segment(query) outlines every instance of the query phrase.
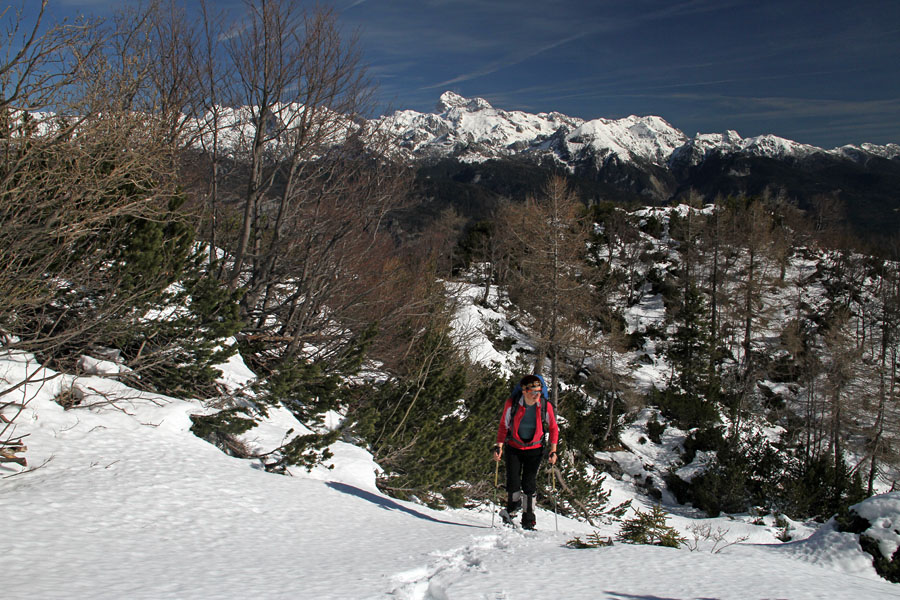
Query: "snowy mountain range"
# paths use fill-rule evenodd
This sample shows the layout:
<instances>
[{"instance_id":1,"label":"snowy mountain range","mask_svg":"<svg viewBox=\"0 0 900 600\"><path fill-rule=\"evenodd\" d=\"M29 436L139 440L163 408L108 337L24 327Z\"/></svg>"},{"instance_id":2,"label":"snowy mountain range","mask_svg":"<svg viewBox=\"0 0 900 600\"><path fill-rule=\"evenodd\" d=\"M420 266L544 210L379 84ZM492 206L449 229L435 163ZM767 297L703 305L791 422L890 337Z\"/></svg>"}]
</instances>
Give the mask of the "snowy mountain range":
<instances>
[{"instance_id":1,"label":"snowy mountain range","mask_svg":"<svg viewBox=\"0 0 900 600\"><path fill-rule=\"evenodd\" d=\"M813 210L824 198L835 199L844 215L847 228L860 239L893 238L900 227L900 144L877 145L868 143L825 149L772 135L743 138L735 131L695 134L692 138L658 116L629 116L624 118L584 120L556 112L535 114L498 109L482 98L467 99L452 92L442 93L434 114L403 110L369 122L392 135L397 157L418 166L427 197L440 199L430 209L434 214L449 205L468 218L483 218L493 199L523 197L538 191L534 182L544 181L550 171L566 171L585 200L657 205L672 205L697 199L710 203L717 197L781 196L803 211Z\"/></svg>"},{"instance_id":2,"label":"snowy mountain range","mask_svg":"<svg viewBox=\"0 0 900 600\"><path fill-rule=\"evenodd\" d=\"M900 145L848 145L828 150L771 135L743 138L735 131L688 136L658 116L630 116L619 119L601 118L587 121L556 112L535 114L498 109L482 98L468 99L449 91L442 94L434 114L403 110L375 120L376 124L386 127L398 138L402 153L411 159L445 158L454 157L467 162L481 162L489 159L528 155L537 158L552 157L564 164L572 165L589 158L599 167L614 158L621 162L670 167L676 164L696 165L712 154L738 154L779 159L808 157L817 154L861 161L873 156L891 159L900 158Z\"/></svg>"}]
</instances>

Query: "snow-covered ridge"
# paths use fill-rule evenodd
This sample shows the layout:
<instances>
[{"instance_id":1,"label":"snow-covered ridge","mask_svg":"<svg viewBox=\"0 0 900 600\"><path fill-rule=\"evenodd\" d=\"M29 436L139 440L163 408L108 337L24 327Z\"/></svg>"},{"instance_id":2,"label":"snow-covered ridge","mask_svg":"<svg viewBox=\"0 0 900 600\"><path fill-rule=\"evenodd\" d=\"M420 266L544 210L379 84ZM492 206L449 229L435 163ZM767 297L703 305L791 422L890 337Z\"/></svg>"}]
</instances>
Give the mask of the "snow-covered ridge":
<instances>
[{"instance_id":1,"label":"snow-covered ridge","mask_svg":"<svg viewBox=\"0 0 900 600\"><path fill-rule=\"evenodd\" d=\"M838 153L858 161L864 160L867 156L875 156L887 159L895 159L900 158L900 144L877 145L869 143L864 143L859 145L846 145L835 149L831 152Z\"/></svg>"},{"instance_id":2,"label":"snow-covered ridge","mask_svg":"<svg viewBox=\"0 0 900 600\"><path fill-rule=\"evenodd\" d=\"M586 146L598 156L615 155L622 160L641 159L659 165L665 164L674 151L687 142L687 136L661 118L656 116L640 117L633 115L619 120L598 119L587 122L566 136L565 142L570 150L580 150Z\"/></svg>"},{"instance_id":3,"label":"snow-covered ridge","mask_svg":"<svg viewBox=\"0 0 900 600\"><path fill-rule=\"evenodd\" d=\"M399 111L375 121L380 125L385 126L400 140L400 145L410 158L454 156L473 162L525 153L554 153L562 159L583 158L589 153L602 159L615 156L624 161L642 160L661 165L666 163L673 151L687 142L687 136L659 117L630 116L622 119L599 119L587 121L556 112L534 114L496 109L483 98L467 99L452 92L444 92L437 105L438 113L421 113L409 110Z\"/></svg>"},{"instance_id":4,"label":"snow-covered ridge","mask_svg":"<svg viewBox=\"0 0 900 600\"><path fill-rule=\"evenodd\" d=\"M478 161L517 154L540 144L562 129L569 130L577 128L582 124L582 120L555 113L541 113L536 115L518 111L495 110L484 98L466 99L452 92L445 92L441 96L437 106L439 113L422 113L410 110L403 110L375 120L374 124L391 132L397 139L402 152L410 159L449 156L459 156L465 160Z\"/></svg>"},{"instance_id":5,"label":"snow-covered ridge","mask_svg":"<svg viewBox=\"0 0 900 600\"><path fill-rule=\"evenodd\" d=\"M824 149L814 146L796 142L770 134L748 138L743 138L733 129L721 134L698 134L682 146L674 150L670 157L672 162L679 161L694 164L701 162L713 153L730 154L738 153L747 155L781 159L788 158L800 158L819 153L827 153ZM839 153L836 149L833 153Z\"/></svg>"},{"instance_id":6,"label":"snow-covered ridge","mask_svg":"<svg viewBox=\"0 0 900 600\"><path fill-rule=\"evenodd\" d=\"M446 157L450 156L473 162L528 153L544 153L556 156L562 163L593 158L595 162L602 163L614 157L623 162L646 162L663 167L678 163L698 164L714 153L729 154L737 153L778 159L802 158L818 153L861 161L873 156L891 159L900 157L900 144L880 146L873 144L849 145L829 150L769 134L746 138L731 130L721 133L698 133L692 138L657 116L630 116L619 119L600 118L586 121L556 112L535 114L497 109L482 98L468 99L449 91L441 95L434 114L404 110L376 119L373 123L386 127L398 138L402 153L411 159Z\"/></svg>"}]
</instances>

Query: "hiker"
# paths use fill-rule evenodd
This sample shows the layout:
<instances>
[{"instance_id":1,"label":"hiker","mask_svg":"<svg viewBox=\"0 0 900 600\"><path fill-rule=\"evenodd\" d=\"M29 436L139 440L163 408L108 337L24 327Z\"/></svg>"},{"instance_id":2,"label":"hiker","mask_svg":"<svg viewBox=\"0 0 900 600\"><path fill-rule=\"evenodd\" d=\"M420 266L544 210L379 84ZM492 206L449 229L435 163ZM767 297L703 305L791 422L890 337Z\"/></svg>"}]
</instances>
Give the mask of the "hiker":
<instances>
[{"instance_id":1,"label":"hiker","mask_svg":"<svg viewBox=\"0 0 900 600\"><path fill-rule=\"evenodd\" d=\"M537 473L543 454L544 433L548 433L549 449L548 461L554 466L557 460L558 427L554 409L546 395L546 387L542 377L537 375L526 375L520 381L513 393L505 402L499 425L496 445L493 450L493 459L499 462L506 447L506 486L508 497L506 509L500 511L501 518L508 524L512 524L515 514L522 508L524 495L524 511L522 517L522 528L533 529L535 525L534 500Z\"/></svg>"}]
</instances>

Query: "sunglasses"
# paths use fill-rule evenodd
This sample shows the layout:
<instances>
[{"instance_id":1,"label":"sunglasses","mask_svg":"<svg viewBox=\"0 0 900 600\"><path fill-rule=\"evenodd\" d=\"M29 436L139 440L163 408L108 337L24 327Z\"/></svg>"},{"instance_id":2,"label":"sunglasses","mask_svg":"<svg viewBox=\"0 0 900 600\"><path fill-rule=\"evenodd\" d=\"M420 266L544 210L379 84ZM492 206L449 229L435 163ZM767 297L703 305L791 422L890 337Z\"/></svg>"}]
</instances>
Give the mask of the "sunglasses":
<instances>
[{"instance_id":1,"label":"sunglasses","mask_svg":"<svg viewBox=\"0 0 900 600\"><path fill-rule=\"evenodd\" d=\"M526 392L538 392L542 390L541 386L536 386L538 387L530 387L524 388L525 393Z\"/></svg>"}]
</instances>

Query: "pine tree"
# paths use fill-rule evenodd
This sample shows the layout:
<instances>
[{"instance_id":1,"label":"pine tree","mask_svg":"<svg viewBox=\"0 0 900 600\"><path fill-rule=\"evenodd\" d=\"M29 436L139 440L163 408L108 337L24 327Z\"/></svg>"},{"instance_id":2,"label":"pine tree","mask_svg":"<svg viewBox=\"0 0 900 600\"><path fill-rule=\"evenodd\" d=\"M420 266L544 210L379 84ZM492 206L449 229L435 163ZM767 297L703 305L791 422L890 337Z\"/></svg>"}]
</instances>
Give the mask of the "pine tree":
<instances>
[{"instance_id":1,"label":"pine tree","mask_svg":"<svg viewBox=\"0 0 900 600\"><path fill-rule=\"evenodd\" d=\"M708 366L712 358L712 342L709 336L706 303L696 284L689 283L686 287L680 308L677 314L677 328L665 353L673 368L673 376L664 394L664 411L681 425L689 427L706 425L716 420L718 412L713 402L709 397L710 387L709 374L710 370Z\"/></svg>"},{"instance_id":2,"label":"pine tree","mask_svg":"<svg viewBox=\"0 0 900 600\"><path fill-rule=\"evenodd\" d=\"M676 548L686 541L673 527L666 525L666 514L659 505L655 505L648 513L635 508L635 516L623 522L618 539L626 543L653 545Z\"/></svg>"}]
</instances>

